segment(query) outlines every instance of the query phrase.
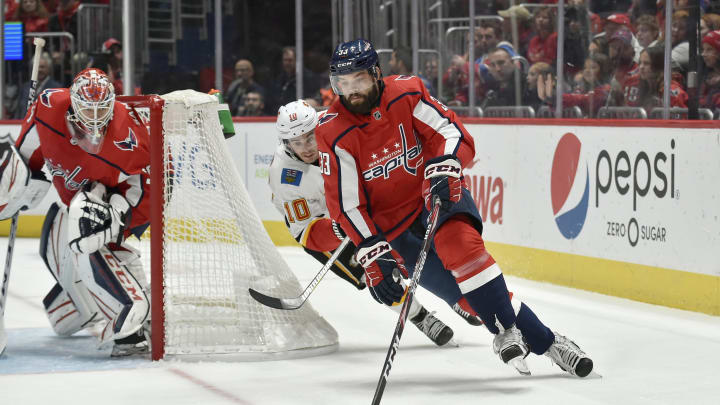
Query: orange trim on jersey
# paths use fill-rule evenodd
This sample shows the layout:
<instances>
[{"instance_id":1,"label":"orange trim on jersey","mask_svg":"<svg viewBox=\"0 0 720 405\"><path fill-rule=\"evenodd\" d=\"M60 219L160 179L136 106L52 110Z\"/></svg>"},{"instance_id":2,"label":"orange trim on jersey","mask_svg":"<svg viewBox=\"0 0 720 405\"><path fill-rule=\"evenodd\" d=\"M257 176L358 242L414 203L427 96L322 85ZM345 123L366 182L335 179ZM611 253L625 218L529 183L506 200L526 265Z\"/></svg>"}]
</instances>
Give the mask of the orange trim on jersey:
<instances>
[{"instance_id":1,"label":"orange trim on jersey","mask_svg":"<svg viewBox=\"0 0 720 405\"><path fill-rule=\"evenodd\" d=\"M307 241L309 237L311 229L315 224L325 218L314 218L306 228L303 234L300 242L302 246L307 247Z\"/></svg>"}]
</instances>

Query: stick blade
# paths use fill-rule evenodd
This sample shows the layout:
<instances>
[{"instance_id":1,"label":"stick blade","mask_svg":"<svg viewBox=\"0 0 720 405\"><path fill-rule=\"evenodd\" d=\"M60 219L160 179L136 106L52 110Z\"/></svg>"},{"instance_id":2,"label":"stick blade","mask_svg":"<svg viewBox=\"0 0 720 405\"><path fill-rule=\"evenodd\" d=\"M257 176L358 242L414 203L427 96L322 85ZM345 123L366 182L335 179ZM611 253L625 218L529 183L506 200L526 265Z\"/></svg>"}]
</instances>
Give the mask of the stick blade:
<instances>
[{"instance_id":1,"label":"stick blade","mask_svg":"<svg viewBox=\"0 0 720 405\"><path fill-rule=\"evenodd\" d=\"M255 300L264 305L272 308L284 310L294 310L299 308L302 304L302 302L298 304L292 299L282 299L269 296L259 292L249 287L249 293Z\"/></svg>"}]
</instances>

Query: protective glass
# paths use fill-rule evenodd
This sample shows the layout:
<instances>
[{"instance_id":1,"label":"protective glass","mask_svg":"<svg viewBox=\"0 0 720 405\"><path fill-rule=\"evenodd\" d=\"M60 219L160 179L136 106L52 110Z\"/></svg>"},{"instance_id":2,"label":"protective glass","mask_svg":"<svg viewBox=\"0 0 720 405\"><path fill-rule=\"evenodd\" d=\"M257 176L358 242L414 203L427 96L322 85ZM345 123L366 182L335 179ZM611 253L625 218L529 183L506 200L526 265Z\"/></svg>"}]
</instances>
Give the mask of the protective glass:
<instances>
[{"instance_id":1,"label":"protective glass","mask_svg":"<svg viewBox=\"0 0 720 405\"><path fill-rule=\"evenodd\" d=\"M333 91L338 95L347 95L355 93L367 93L369 89L371 89L376 79L365 70L342 75L331 75L330 80Z\"/></svg>"}]
</instances>

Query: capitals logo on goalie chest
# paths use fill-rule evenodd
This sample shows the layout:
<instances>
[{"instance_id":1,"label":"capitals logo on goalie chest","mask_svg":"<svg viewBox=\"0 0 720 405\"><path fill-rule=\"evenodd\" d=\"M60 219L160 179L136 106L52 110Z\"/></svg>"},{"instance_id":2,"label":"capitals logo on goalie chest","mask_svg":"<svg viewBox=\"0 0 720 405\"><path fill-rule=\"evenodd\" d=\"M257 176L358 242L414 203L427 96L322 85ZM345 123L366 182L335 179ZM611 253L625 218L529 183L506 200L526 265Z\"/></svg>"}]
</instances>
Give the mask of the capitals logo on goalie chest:
<instances>
[{"instance_id":1,"label":"capitals logo on goalie chest","mask_svg":"<svg viewBox=\"0 0 720 405\"><path fill-rule=\"evenodd\" d=\"M46 159L46 167L51 175L54 177L63 177L65 188L71 191L76 191L84 187L89 182L88 178L85 178L80 181L77 181L82 167L77 165L72 171L64 169L60 163L54 164L51 159Z\"/></svg>"}]
</instances>

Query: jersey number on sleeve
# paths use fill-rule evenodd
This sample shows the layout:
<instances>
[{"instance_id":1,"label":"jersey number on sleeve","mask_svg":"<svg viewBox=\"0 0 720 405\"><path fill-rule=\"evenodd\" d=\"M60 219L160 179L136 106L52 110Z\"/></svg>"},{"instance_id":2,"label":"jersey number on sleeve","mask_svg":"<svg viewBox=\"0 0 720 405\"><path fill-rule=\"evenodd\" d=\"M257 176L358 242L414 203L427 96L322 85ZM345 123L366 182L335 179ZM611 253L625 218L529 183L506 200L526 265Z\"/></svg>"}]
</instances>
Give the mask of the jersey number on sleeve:
<instances>
[{"instance_id":1,"label":"jersey number on sleeve","mask_svg":"<svg viewBox=\"0 0 720 405\"><path fill-rule=\"evenodd\" d=\"M307 202L304 198L292 200L291 204L285 201L284 206L288 221L293 224L296 221L303 221L310 218L310 211Z\"/></svg>"},{"instance_id":2,"label":"jersey number on sleeve","mask_svg":"<svg viewBox=\"0 0 720 405\"><path fill-rule=\"evenodd\" d=\"M320 158L319 166L320 166L321 173L324 175L330 175L330 157L329 153L320 152L319 154Z\"/></svg>"}]
</instances>

